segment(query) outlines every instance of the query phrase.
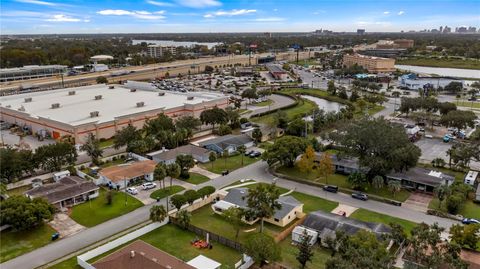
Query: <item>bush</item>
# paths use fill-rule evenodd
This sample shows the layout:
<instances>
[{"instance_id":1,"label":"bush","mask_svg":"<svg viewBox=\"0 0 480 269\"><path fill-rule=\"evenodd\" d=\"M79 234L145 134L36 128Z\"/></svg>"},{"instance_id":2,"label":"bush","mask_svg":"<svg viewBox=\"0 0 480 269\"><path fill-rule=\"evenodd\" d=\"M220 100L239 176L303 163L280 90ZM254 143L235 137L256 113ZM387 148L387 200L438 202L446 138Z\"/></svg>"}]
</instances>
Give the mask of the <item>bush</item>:
<instances>
[{"instance_id":1,"label":"bush","mask_svg":"<svg viewBox=\"0 0 480 269\"><path fill-rule=\"evenodd\" d=\"M181 194L175 194L177 195L173 195L170 199L171 203L174 205L177 210L181 210L180 209L183 205L187 203L187 200L185 196Z\"/></svg>"},{"instance_id":2,"label":"bush","mask_svg":"<svg viewBox=\"0 0 480 269\"><path fill-rule=\"evenodd\" d=\"M230 126L226 125L220 125L220 126L217 131L218 135L222 136L224 135L231 134L232 132L232 128Z\"/></svg>"},{"instance_id":3,"label":"bush","mask_svg":"<svg viewBox=\"0 0 480 269\"><path fill-rule=\"evenodd\" d=\"M447 207L447 211L451 214L456 215L459 211L464 201L464 198L459 194L453 194L455 195L450 195L447 199L446 205Z\"/></svg>"},{"instance_id":4,"label":"bush","mask_svg":"<svg viewBox=\"0 0 480 269\"><path fill-rule=\"evenodd\" d=\"M194 201L199 198L199 194L194 190L188 190L183 194L186 199L186 200L190 205L193 204Z\"/></svg>"},{"instance_id":5,"label":"bush","mask_svg":"<svg viewBox=\"0 0 480 269\"><path fill-rule=\"evenodd\" d=\"M116 161L117 159L117 157L115 155L113 158L112 156L112 161Z\"/></svg>"},{"instance_id":6,"label":"bush","mask_svg":"<svg viewBox=\"0 0 480 269\"><path fill-rule=\"evenodd\" d=\"M215 192L215 187L211 186L206 186L204 187L203 187L197 191L198 196L202 198L202 199L206 197L207 197Z\"/></svg>"},{"instance_id":7,"label":"bush","mask_svg":"<svg viewBox=\"0 0 480 269\"><path fill-rule=\"evenodd\" d=\"M32 200L24 196L12 196L0 203L0 225L11 225L14 230L27 230L44 222L42 221L52 219L55 208L43 198L36 198Z\"/></svg>"}]
</instances>

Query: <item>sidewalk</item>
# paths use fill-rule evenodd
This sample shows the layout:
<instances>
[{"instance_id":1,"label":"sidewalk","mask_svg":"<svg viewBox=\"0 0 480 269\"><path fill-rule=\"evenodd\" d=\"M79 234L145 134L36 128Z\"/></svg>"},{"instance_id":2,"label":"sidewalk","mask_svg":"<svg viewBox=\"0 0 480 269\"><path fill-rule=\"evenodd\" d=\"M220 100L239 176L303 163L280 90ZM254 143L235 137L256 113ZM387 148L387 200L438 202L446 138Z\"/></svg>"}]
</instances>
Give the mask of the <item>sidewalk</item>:
<instances>
[{"instance_id":1,"label":"sidewalk","mask_svg":"<svg viewBox=\"0 0 480 269\"><path fill-rule=\"evenodd\" d=\"M190 172L192 172L200 174L205 176L211 179L214 179L220 177L221 175L213 173L207 170L200 168L197 165L190 169Z\"/></svg>"}]
</instances>

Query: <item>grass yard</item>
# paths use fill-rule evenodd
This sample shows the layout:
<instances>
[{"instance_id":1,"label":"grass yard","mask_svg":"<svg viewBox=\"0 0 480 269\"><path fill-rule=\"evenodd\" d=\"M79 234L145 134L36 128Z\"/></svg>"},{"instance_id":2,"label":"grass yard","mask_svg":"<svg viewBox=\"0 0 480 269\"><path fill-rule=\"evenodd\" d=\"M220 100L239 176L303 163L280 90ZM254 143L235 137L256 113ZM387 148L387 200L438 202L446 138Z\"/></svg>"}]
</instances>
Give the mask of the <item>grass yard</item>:
<instances>
[{"instance_id":1,"label":"grass yard","mask_svg":"<svg viewBox=\"0 0 480 269\"><path fill-rule=\"evenodd\" d=\"M119 158L114 161L113 160L111 161L105 162L104 164L100 165L100 168L106 168L111 166L120 165L118 164L123 164L125 163L125 159Z\"/></svg>"},{"instance_id":2,"label":"grass yard","mask_svg":"<svg viewBox=\"0 0 480 269\"><path fill-rule=\"evenodd\" d=\"M458 106L466 107L471 108L475 108L480 109L480 102L476 101L477 102L467 101L461 100L463 101L455 101L454 103Z\"/></svg>"},{"instance_id":3,"label":"grass yard","mask_svg":"<svg viewBox=\"0 0 480 269\"><path fill-rule=\"evenodd\" d=\"M475 203L471 200L467 200L464 204L464 205L460 210L458 214L459 214L465 217L470 218L480 219L480 204L476 203ZM433 198L429 204L428 208L441 211L443 212L447 212L446 205L446 201L442 201L442 206L443 207L439 208L439 202L438 198Z\"/></svg>"},{"instance_id":4,"label":"grass yard","mask_svg":"<svg viewBox=\"0 0 480 269\"><path fill-rule=\"evenodd\" d=\"M5 231L0 233L1 242L0 255L0 263L4 262L43 246L48 244L53 241L51 241L51 235L56 232L53 228L46 224L44 224L31 230L25 231L19 231L15 232L11 231Z\"/></svg>"},{"instance_id":5,"label":"grass yard","mask_svg":"<svg viewBox=\"0 0 480 269\"><path fill-rule=\"evenodd\" d=\"M384 223L382 224L388 225L391 223L396 223L402 226L407 233L408 236L410 236L410 231L418 224L413 222L406 220L390 216L375 212L360 208L350 215L350 218L352 218L364 221L371 222Z\"/></svg>"},{"instance_id":6,"label":"grass yard","mask_svg":"<svg viewBox=\"0 0 480 269\"><path fill-rule=\"evenodd\" d=\"M197 236L193 233L181 229L171 224L168 224L142 236L134 240L142 240L178 258L182 260L188 261L199 255L203 255L222 263L222 269L233 268L235 263L240 260L241 254L232 249L215 242L211 243L215 246L210 250L202 250L195 248L190 245L190 241ZM53 266L49 269L82 269L77 264L75 257ZM116 250L117 249L89 260L90 264L94 262Z\"/></svg>"},{"instance_id":7,"label":"grass yard","mask_svg":"<svg viewBox=\"0 0 480 269\"><path fill-rule=\"evenodd\" d=\"M247 156L243 156L240 154L237 155L228 157L227 156L226 161L223 157L219 158L213 162L213 167L211 162L203 164L199 164L200 167L209 171L217 174L221 174L223 170L229 170L230 172L234 170L238 169L242 167L242 156L243 158L243 166L246 166L260 160L260 158L251 158Z\"/></svg>"},{"instance_id":8,"label":"grass yard","mask_svg":"<svg viewBox=\"0 0 480 269\"><path fill-rule=\"evenodd\" d=\"M210 180L211 179L203 175L196 173L191 172L189 173L190 177L187 179L180 179L184 181L195 185L203 183Z\"/></svg>"},{"instance_id":9,"label":"grass yard","mask_svg":"<svg viewBox=\"0 0 480 269\"><path fill-rule=\"evenodd\" d=\"M321 183L335 185L341 188L351 189L350 185L347 181L347 175L335 174L328 176L326 181L324 177L320 178L314 173L307 173L300 171L297 167L289 168L285 167L281 167L276 170L285 175L297 178L304 179ZM387 187L384 187L380 189L376 189L371 186L366 186L364 192L370 194L372 194L391 199L403 202L403 201L407 200L411 193L403 189L399 192L394 195L389 191Z\"/></svg>"},{"instance_id":10,"label":"grass yard","mask_svg":"<svg viewBox=\"0 0 480 269\"><path fill-rule=\"evenodd\" d=\"M175 186L169 186L164 189L160 189L156 190L150 194L150 198L155 199L161 199L179 192L183 191L185 188L181 186L173 185Z\"/></svg>"},{"instance_id":11,"label":"grass yard","mask_svg":"<svg viewBox=\"0 0 480 269\"><path fill-rule=\"evenodd\" d=\"M308 100L300 99L299 98L298 104L294 107L283 110L284 111L285 111L289 120L292 120L298 117L302 117L306 115L304 114L311 113L318 106L313 102ZM273 114L268 114L263 116L251 118L251 121L254 122L262 124L270 124L273 120Z\"/></svg>"},{"instance_id":12,"label":"grass yard","mask_svg":"<svg viewBox=\"0 0 480 269\"><path fill-rule=\"evenodd\" d=\"M27 185L12 189L6 191L9 196L18 195L24 195L24 191L25 192L31 189L31 184L30 184L28 185Z\"/></svg>"},{"instance_id":13,"label":"grass yard","mask_svg":"<svg viewBox=\"0 0 480 269\"><path fill-rule=\"evenodd\" d=\"M80 224L87 227L91 227L120 216L143 206L143 203L129 195L126 195L122 192L113 191L113 198L111 206L106 204L106 195L107 191L101 187L99 197L96 198L90 201L73 207L70 217L75 221ZM125 197L127 197L127 205L125 205Z\"/></svg>"},{"instance_id":14,"label":"grass yard","mask_svg":"<svg viewBox=\"0 0 480 269\"><path fill-rule=\"evenodd\" d=\"M282 251L282 260L280 263L288 268L299 268L299 264L296 258L298 252L298 248L294 245L292 245L291 237L287 237L286 239L279 243ZM314 249L313 253L312 261L306 264L305 269L325 269L325 263L327 259L331 257L330 251L317 245Z\"/></svg>"},{"instance_id":15,"label":"grass yard","mask_svg":"<svg viewBox=\"0 0 480 269\"><path fill-rule=\"evenodd\" d=\"M396 64L405 65L425 66L432 67L455 68L471 69L475 69L480 70L480 61L476 60L465 60L461 59L443 58L409 58L407 59L397 59Z\"/></svg>"}]
</instances>

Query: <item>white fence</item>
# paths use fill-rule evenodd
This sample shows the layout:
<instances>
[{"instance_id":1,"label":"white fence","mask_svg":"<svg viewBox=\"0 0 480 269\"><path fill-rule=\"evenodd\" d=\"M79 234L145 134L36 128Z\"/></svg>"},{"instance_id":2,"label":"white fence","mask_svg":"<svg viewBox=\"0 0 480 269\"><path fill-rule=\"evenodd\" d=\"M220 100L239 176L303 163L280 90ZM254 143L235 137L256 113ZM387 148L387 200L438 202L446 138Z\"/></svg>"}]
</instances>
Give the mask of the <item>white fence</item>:
<instances>
[{"instance_id":1,"label":"white fence","mask_svg":"<svg viewBox=\"0 0 480 269\"><path fill-rule=\"evenodd\" d=\"M147 233L167 224L169 222L167 217L163 222L159 223L160 222L155 222L137 230L96 248L85 253L81 255L77 256L77 261L78 265L85 269L96 269L91 265L87 261L104 253L121 245L126 243Z\"/></svg>"}]
</instances>

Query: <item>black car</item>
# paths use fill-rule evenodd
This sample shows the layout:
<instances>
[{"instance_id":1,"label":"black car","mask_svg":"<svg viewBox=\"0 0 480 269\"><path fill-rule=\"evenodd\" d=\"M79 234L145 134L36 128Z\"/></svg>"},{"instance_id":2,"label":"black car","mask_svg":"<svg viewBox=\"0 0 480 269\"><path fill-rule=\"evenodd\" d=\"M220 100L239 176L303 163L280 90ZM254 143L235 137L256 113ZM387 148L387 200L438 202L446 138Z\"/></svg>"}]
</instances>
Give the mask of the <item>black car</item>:
<instances>
[{"instance_id":1,"label":"black car","mask_svg":"<svg viewBox=\"0 0 480 269\"><path fill-rule=\"evenodd\" d=\"M261 156L261 153L259 151L255 151L253 152L249 155L251 159L252 158L255 158Z\"/></svg>"},{"instance_id":2,"label":"black car","mask_svg":"<svg viewBox=\"0 0 480 269\"><path fill-rule=\"evenodd\" d=\"M229 170L226 170L222 171L222 176L228 175L229 174Z\"/></svg>"},{"instance_id":3,"label":"black car","mask_svg":"<svg viewBox=\"0 0 480 269\"><path fill-rule=\"evenodd\" d=\"M462 223L465 224L480 224L480 221L476 219L470 218L466 218L462 220Z\"/></svg>"},{"instance_id":4,"label":"black car","mask_svg":"<svg viewBox=\"0 0 480 269\"><path fill-rule=\"evenodd\" d=\"M323 185L323 190L326 191L334 193L337 193L338 191L338 186L330 185L325 185L324 187Z\"/></svg>"},{"instance_id":5,"label":"black car","mask_svg":"<svg viewBox=\"0 0 480 269\"><path fill-rule=\"evenodd\" d=\"M253 150L249 150L251 151L246 151L244 154L244 156L249 156L255 151Z\"/></svg>"},{"instance_id":6,"label":"black car","mask_svg":"<svg viewBox=\"0 0 480 269\"><path fill-rule=\"evenodd\" d=\"M353 198L365 201L368 200L368 195L365 194L360 192L355 192L351 194L352 198Z\"/></svg>"}]
</instances>

